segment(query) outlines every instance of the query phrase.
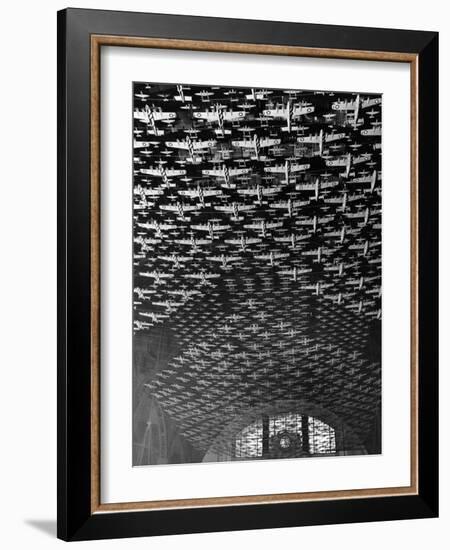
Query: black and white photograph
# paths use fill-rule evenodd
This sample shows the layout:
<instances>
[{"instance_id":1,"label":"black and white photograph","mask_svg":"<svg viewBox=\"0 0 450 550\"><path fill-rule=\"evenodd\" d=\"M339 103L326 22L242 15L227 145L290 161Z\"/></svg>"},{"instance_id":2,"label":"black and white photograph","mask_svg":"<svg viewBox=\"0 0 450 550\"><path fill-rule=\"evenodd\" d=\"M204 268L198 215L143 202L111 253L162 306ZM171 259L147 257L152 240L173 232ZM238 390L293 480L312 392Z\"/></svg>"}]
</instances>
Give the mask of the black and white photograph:
<instances>
[{"instance_id":1,"label":"black and white photograph","mask_svg":"<svg viewBox=\"0 0 450 550\"><path fill-rule=\"evenodd\" d=\"M439 181L450 147L450 33L445 2L401 4L385 0L366 6L357 0L310 2L250 2L78 0L71 8L61 0L27 1L3 6L2 185L2 366L2 547L8 550L60 550L62 542L83 542L82 550L136 550L209 550L293 548L360 550L446 548L450 534L450 492L448 427L450 370L450 328L450 214L450 185Z\"/></svg>"},{"instance_id":2,"label":"black and white photograph","mask_svg":"<svg viewBox=\"0 0 450 550\"><path fill-rule=\"evenodd\" d=\"M381 264L382 96L372 93L243 88L134 82L133 91L133 466L373 454L381 454Z\"/></svg>"}]
</instances>

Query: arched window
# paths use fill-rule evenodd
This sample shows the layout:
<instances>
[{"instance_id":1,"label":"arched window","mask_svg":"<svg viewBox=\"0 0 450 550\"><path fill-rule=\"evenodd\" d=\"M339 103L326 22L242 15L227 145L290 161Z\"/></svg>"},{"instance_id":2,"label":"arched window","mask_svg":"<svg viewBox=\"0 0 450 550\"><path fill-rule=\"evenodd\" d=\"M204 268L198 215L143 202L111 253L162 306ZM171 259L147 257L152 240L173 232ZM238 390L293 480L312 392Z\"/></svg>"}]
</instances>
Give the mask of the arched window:
<instances>
[{"instance_id":1,"label":"arched window","mask_svg":"<svg viewBox=\"0 0 450 550\"><path fill-rule=\"evenodd\" d=\"M273 415L264 415L243 429L236 435L234 443L234 458L240 459L261 458L282 458L306 456L331 455L336 453L336 439L335 430L329 425L315 417L296 413L285 413Z\"/></svg>"}]
</instances>

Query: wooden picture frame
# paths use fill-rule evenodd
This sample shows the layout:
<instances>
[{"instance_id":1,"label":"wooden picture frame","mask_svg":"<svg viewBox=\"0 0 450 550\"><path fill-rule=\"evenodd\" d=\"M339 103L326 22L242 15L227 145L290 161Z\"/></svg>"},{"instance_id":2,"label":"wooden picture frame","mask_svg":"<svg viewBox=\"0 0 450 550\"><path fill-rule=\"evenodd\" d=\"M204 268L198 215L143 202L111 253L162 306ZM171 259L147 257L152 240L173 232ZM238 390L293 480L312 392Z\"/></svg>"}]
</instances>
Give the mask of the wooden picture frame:
<instances>
[{"instance_id":1,"label":"wooden picture frame","mask_svg":"<svg viewBox=\"0 0 450 550\"><path fill-rule=\"evenodd\" d=\"M58 537L67 540L77 540L264 528L433 517L438 515L438 391L437 355L438 291L437 278L438 238L438 34L433 32L364 28L77 9L67 9L58 13ZM100 217L100 50L107 45L133 47L319 58L388 61L410 64L411 73L411 437L411 486L307 493L295 493L105 504L100 499Z\"/></svg>"}]
</instances>

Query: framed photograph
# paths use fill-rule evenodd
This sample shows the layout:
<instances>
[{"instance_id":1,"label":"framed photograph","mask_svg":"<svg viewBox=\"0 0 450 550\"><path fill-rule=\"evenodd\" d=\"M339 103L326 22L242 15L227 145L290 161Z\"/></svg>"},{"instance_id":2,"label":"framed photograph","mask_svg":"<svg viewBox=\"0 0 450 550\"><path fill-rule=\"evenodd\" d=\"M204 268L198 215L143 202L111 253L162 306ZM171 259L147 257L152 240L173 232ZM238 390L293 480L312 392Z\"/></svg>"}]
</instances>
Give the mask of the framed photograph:
<instances>
[{"instance_id":1,"label":"framed photograph","mask_svg":"<svg viewBox=\"0 0 450 550\"><path fill-rule=\"evenodd\" d=\"M58 240L59 244L58 455L58 537L77 540L433 517L438 515L438 422L437 363L438 34L429 32L74 9L58 12Z\"/></svg>"}]
</instances>

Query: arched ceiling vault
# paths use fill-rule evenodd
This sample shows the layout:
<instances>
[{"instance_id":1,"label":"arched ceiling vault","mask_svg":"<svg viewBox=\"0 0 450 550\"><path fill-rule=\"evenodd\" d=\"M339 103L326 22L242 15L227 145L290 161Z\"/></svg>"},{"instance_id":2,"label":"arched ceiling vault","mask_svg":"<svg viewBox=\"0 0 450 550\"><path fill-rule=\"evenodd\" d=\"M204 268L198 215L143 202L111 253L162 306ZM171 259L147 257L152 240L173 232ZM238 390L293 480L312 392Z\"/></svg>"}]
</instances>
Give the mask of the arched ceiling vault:
<instances>
[{"instance_id":1,"label":"arched ceiling vault","mask_svg":"<svg viewBox=\"0 0 450 550\"><path fill-rule=\"evenodd\" d=\"M155 397L183 434L199 451L208 449L224 425L243 409L257 408L278 400L309 401L333 412L363 437L371 428L374 414L380 404L381 228L381 97L361 94L283 90L261 90L135 83L134 126L134 356L137 382Z\"/></svg>"}]
</instances>

